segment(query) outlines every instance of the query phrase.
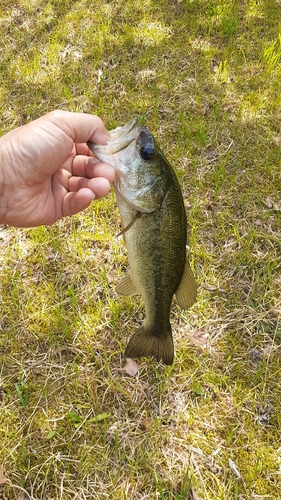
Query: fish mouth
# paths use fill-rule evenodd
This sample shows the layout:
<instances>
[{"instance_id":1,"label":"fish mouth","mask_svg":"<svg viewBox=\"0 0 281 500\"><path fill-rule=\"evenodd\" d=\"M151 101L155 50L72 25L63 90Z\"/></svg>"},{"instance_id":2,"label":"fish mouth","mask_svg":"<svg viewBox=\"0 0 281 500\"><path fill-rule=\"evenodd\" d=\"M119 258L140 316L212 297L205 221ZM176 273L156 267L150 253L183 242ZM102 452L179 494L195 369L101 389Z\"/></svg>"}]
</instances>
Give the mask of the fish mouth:
<instances>
[{"instance_id":1,"label":"fish mouth","mask_svg":"<svg viewBox=\"0 0 281 500\"><path fill-rule=\"evenodd\" d=\"M139 118L135 117L122 127L118 127L110 131L109 132L111 136L106 145L99 145L88 142L87 144L90 149L100 161L107 161L108 163L112 163L112 158L109 162L111 156L124 150L138 137L141 131L141 128L138 123L138 119Z\"/></svg>"},{"instance_id":2,"label":"fish mouth","mask_svg":"<svg viewBox=\"0 0 281 500\"><path fill-rule=\"evenodd\" d=\"M137 117L133 117L128 123L123 126L116 127L116 128L110 131L111 138L108 142L114 142L117 140L124 139L127 135L128 137L137 125L138 127L138 119Z\"/></svg>"},{"instance_id":3,"label":"fish mouth","mask_svg":"<svg viewBox=\"0 0 281 500\"><path fill-rule=\"evenodd\" d=\"M120 152L127 148L139 135L141 131L141 129L138 123L138 118L134 116L127 124L122 127L118 127L110 131L111 138L110 138L106 147L106 152L110 154L115 154Z\"/></svg>"}]
</instances>

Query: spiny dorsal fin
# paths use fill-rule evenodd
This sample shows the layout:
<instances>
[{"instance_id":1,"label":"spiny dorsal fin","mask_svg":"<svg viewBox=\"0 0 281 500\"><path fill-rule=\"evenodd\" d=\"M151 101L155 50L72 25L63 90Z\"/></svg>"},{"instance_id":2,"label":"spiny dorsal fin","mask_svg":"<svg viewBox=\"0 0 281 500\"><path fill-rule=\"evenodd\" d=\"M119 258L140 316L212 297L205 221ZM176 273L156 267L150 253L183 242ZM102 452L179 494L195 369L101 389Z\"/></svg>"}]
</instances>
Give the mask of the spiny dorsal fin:
<instances>
[{"instance_id":1,"label":"spiny dorsal fin","mask_svg":"<svg viewBox=\"0 0 281 500\"><path fill-rule=\"evenodd\" d=\"M182 309L187 309L191 307L194 303L196 299L197 291L197 287L193 273L187 260L186 261L181 281L176 293L177 302Z\"/></svg>"},{"instance_id":2,"label":"spiny dorsal fin","mask_svg":"<svg viewBox=\"0 0 281 500\"><path fill-rule=\"evenodd\" d=\"M120 282L116 287L115 290L119 295L128 296L138 294L138 292L131 278L131 276L129 272Z\"/></svg>"}]
</instances>

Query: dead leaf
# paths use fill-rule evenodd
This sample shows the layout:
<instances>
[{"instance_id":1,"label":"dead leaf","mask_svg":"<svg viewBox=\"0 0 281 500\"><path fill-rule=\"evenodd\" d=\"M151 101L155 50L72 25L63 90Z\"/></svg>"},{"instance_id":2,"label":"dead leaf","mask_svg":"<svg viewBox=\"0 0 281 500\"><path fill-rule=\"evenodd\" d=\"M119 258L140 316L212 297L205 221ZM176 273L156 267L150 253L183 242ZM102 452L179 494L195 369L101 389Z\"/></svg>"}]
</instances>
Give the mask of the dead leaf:
<instances>
[{"instance_id":1,"label":"dead leaf","mask_svg":"<svg viewBox=\"0 0 281 500\"><path fill-rule=\"evenodd\" d=\"M215 458L213 455L209 455L206 460L206 466L213 474L217 475L221 474L222 470L222 467L215 462Z\"/></svg>"},{"instance_id":2,"label":"dead leaf","mask_svg":"<svg viewBox=\"0 0 281 500\"><path fill-rule=\"evenodd\" d=\"M100 83L103 76L103 71L99 69L97 72L97 81L98 85Z\"/></svg>"},{"instance_id":3,"label":"dead leaf","mask_svg":"<svg viewBox=\"0 0 281 500\"><path fill-rule=\"evenodd\" d=\"M205 287L204 288L209 291L217 291L218 289L218 287L213 285L207 284L203 286Z\"/></svg>"},{"instance_id":4,"label":"dead leaf","mask_svg":"<svg viewBox=\"0 0 281 500\"><path fill-rule=\"evenodd\" d=\"M190 340L192 343L193 344L202 348L202 349L206 349L207 345L208 337L208 333L202 330L192 334L190 338Z\"/></svg>"},{"instance_id":5,"label":"dead leaf","mask_svg":"<svg viewBox=\"0 0 281 500\"><path fill-rule=\"evenodd\" d=\"M53 349L53 353L55 354L59 354L64 352L67 351L71 352L75 352L75 351L72 347L68 346L63 346L63 345Z\"/></svg>"},{"instance_id":6,"label":"dead leaf","mask_svg":"<svg viewBox=\"0 0 281 500\"><path fill-rule=\"evenodd\" d=\"M256 226L261 226L262 225L262 221L260 219L256 219L255 218L254 223Z\"/></svg>"},{"instance_id":7,"label":"dead leaf","mask_svg":"<svg viewBox=\"0 0 281 500\"><path fill-rule=\"evenodd\" d=\"M0 485L2 485L6 484L8 480L7 479L4 474L4 470L2 466L0 464Z\"/></svg>"},{"instance_id":8,"label":"dead leaf","mask_svg":"<svg viewBox=\"0 0 281 500\"><path fill-rule=\"evenodd\" d=\"M126 358L126 361L124 367L120 370L122 371L128 375L132 377L135 377L139 370L139 366L134 360L130 358Z\"/></svg>"},{"instance_id":9,"label":"dead leaf","mask_svg":"<svg viewBox=\"0 0 281 500\"><path fill-rule=\"evenodd\" d=\"M147 430L151 425L152 421L150 417L148 417L140 422L140 426L143 430Z\"/></svg>"},{"instance_id":10,"label":"dead leaf","mask_svg":"<svg viewBox=\"0 0 281 500\"><path fill-rule=\"evenodd\" d=\"M251 361L253 365L254 365L258 366L261 361L263 357L263 356L262 352L255 348L254 348L250 350L249 355Z\"/></svg>"},{"instance_id":11,"label":"dead leaf","mask_svg":"<svg viewBox=\"0 0 281 500\"><path fill-rule=\"evenodd\" d=\"M279 204L274 202L272 198L268 196L264 202L265 204L268 208L272 208L276 211L280 211L281 210Z\"/></svg>"},{"instance_id":12,"label":"dead leaf","mask_svg":"<svg viewBox=\"0 0 281 500\"><path fill-rule=\"evenodd\" d=\"M117 434L118 426L118 422L116 422L108 428L106 438L106 442L109 443L113 442L114 441Z\"/></svg>"},{"instance_id":13,"label":"dead leaf","mask_svg":"<svg viewBox=\"0 0 281 500\"><path fill-rule=\"evenodd\" d=\"M67 348L66 346L60 346L58 347L53 349L53 353L56 354L58 354L68 349Z\"/></svg>"},{"instance_id":14,"label":"dead leaf","mask_svg":"<svg viewBox=\"0 0 281 500\"><path fill-rule=\"evenodd\" d=\"M192 500L200 500L200 498L194 490L193 488L190 488L189 493L189 499Z\"/></svg>"},{"instance_id":15,"label":"dead leaf","mask_svg":"<svg viewBox=\"0 0 281 500\"><path fill-rule=\"evenodd\" d=\"M264 202L265 204L268 208L272 208L273 207L273 203L274 203L271 197L268 196Z\"/></svg>"},{"instance_id":16,"label":"dead leaf","mask_svg":"<svg viewBox=\"0 0 281 500\"><path fill-rule=\"evenodd\" d=\"M236 476L236 478L237 476L240 480L242 477L235 463L230 459L229 460L229 465L231 469Z\"/></svg>"},{"instance_id":17,"label":"dead leaf","mask_svg":"<svg viewBox=\"0 0 281 500\"><path fill-rule=\"evenodd\" d=\"M171 113L174 111L172 109L167 106L162 106L164 107L159 107L158 111L161 113L166 113L164 114Z\"/></svg>"}]
</instances>

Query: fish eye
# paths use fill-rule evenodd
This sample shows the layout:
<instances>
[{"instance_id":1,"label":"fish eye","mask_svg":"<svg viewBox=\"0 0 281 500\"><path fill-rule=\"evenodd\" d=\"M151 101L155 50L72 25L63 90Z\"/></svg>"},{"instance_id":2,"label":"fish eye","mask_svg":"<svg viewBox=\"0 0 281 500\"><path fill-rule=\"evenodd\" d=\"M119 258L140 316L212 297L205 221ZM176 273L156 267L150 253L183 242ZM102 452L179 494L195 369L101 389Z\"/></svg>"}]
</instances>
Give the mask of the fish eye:
<instances>
[{"instance_id":1,"label":"fish eye","mask_svg":"<svg viewBox=\"0 0 281 500\"><path fill-rule=\"evenodd\" d=\"M142 158L147 161L152 160L154 156L154 147L150 144L149 144L141 147L140 152Z\"/></svg>"}]
</instances>

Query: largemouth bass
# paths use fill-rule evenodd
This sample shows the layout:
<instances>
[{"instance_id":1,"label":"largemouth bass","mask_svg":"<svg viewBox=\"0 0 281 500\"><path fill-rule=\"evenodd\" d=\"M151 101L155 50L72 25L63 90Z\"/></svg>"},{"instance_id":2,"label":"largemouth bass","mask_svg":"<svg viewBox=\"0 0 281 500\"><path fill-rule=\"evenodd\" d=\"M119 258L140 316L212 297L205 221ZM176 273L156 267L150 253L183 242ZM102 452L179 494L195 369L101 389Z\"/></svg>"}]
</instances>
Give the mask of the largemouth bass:
<instances>
[{"instance_id":1,"label":"largemouth bass","mask_svg":"<svg viewBox=\"0 0 281 500\"><path fill-rule=\"evenodd\" d=\"M181 308L186 309L192 306L196 298L196 285L194 277L186 258L187 228L187 219L179 182L170 164L163 154L154 138L147 129L139 125L136 118L123 127L119 127L111 131L111 139L106 146L87 144L99 160L110 164L115 168L116 176L114 183L117 204L121 217L124 239L128 257L129 271L115 290L123 296L141 294L145 307L145 321L130 340L125 351L126 358L153 357L169 365L173 363L174 351L172 333L170 322L170 310L174 293Z\"/></svg>"}]
</instances>

